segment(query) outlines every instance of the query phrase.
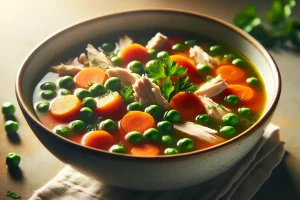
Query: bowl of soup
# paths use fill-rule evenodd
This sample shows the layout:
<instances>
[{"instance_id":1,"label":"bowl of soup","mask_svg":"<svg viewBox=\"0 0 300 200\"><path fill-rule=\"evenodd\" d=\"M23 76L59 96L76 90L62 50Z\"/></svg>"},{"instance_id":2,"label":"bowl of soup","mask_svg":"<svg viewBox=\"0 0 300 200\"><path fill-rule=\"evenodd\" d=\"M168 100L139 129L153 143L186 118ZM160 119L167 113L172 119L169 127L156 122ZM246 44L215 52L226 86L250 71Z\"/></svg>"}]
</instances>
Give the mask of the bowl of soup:
<instances>
[{"instance_id":1,"label":"bowl of soup","mask_svg":"<svg viewBox=\"0 0 300 200\"><path fill-rule=\"evenodd\" d=\"M85 175L109 185L138 190L167 190L183 188L203 182L225 172L245 156L262 136L264 129L270 121L279 99L281 87L280 76L277 66L268 52L253 38L230 24L203 14L174 10L151 9L124 12L99 17L74 25L55 34L44 41L26 58L19 71L16 84L16 93L19 104L28 123L36 136L47 149L59 159Z\"/></svg>"}]
</instances>

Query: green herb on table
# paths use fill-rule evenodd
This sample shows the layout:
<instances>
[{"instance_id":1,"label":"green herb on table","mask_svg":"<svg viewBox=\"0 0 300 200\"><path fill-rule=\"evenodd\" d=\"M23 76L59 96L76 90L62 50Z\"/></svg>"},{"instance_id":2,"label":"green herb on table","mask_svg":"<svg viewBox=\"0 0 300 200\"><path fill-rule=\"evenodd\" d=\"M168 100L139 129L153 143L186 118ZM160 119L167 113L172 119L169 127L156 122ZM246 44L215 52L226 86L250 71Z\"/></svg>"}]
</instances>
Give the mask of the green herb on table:
<instances>
[{"instance_id":1,"label":"green herb on table","mask_svg":"<svg viewBox=\"0 0 300 200\"><path fill-rule=\"evenodd\" d=\"M6 194L6 196L7 196L14 199L21 199L21 196L13 192L8 190Z\"/></svg>"},{"instance_id":2,"label":"green herb on table","mask_svg":"<svg viewBox=\"0 0 300 200\"><path fill-rule=\"evenodd\" d=\"M268 48L281 47L293 47L300 48L300 39L298 34L300 33L300 21L297 21L290 18L292 11L296 4L296 0L273 0L270 6L269 10L266 15L266 19L263 19L257 15L256 5L252 4L247 4L243 10L235 15L233 21L235 25L242 29L246 32L250 34L254 37L266 47Z\"/></svg>"}]
</instances>

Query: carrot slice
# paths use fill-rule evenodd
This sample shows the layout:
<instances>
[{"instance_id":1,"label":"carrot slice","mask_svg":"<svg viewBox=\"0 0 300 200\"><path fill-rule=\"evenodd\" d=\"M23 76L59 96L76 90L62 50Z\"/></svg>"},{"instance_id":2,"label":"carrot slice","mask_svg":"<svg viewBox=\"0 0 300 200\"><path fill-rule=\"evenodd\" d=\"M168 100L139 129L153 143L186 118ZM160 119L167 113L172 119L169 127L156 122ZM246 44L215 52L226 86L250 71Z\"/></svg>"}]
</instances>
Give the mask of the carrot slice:
<instances>
[{"instance_id":1,"label":"carrot slice","mask_svg":"<svg viewBox=\"0 0 300 200\"><path fill-rule=\"evenodd\" d=\"M131 154L137 156L157 156L159 153L159 148L156 146L152 144L144 144L142 145L133 147L131 150Z\"/></svg>"},{"instance_id":2,"label":"carrot slice","mask_svg":"<svg viewBox=\"0 0 300 200\"><path fill-rule=\"evenodd\" d=\"M50 114L57 120L62 121L66 121L70 120L74 118L78 115L80 108L81 110L82 105L80 101L76 96L72 95L68 95L64 96L61 96L55 99L51 106L50 110Z\"/></svg>"},{"instance_id":3,"label":"carrot slice","mask_svg":"<svg viewBox=\"0 0 300 200\"><path fill-rule=\"evenodd\" d=\"M103 84L107 78L107 76L104 71L100 68L93 67L89 67L82 70L75 76L75 82L77 87L88 89L91 83L99 83Z\"/></svg>"},{"instance_id":4,"label":"carrot slice","mask_svg":"<svg viewBox=\"0 0 300 200\"><path fill-rule=\"evenodd\" d=\"M87 134L84 139L83 144L85 146L87 146L95 148L104 150L108 150L115 142L114 138L108 132L104 131L92 131L88 133Z\"/></svg>"},{"instance_id":5,"label":"carrot slice","mask_svg":"<svg viewBox=\"0 0 300 200\"><path fill-rule=\"evenodd\" d=\"M197 115L198 115L202 112L203 108L204 108L202 103L199 98L199 97L192 93L183 92L179 92L171 99L170 106L173 109L177 110L181 115L184 120L190 121L194 121Z\"/></svg>"},{"instance_id":6,"label":"carrot slice","mask_svg":"<svg viewBox=\"0 0 300 200\"><path fill-rule=\"evenodd\" d=\"M125 47L121 53L120 57L126 66L129 62L136 60L139 61L144 64L148 61L150 57L149 58L149 53L148 53L146 48L140 44L134 43Z\"/></svg>"},{"instance_id":7,"label":"carrot slice","mask_svg":"<svg viewBox=\"0 0 300 200\"><path fill-rule=\"evenodd\" d=\"M232 65L224 65L220 67L216 70L216 73L221 75L222 78L226 80L226 82L231 83L236 83L245 80L245 72L241 69Z\"/></svg>"},{"instance_id":8,"label":"carrot slice","mask_svg":"<svg viewBox=\"0 0 300 200\"><path fill-rule=\"evenodd\" d=\"M248 101L252 99L254 97L254 93L253 89L247 86L235 84L231 85L228 85L227 90L230 94L234 94L235 95L244 101Z\"/></svg>"},{"instance_id":9,"label":"carrot slice","mask_svg":"<svg viewBox=\"0 0 300 200\"><path fill-rule=\"evenodd\" d=\"M106 95L95 99L97 103L96 110L99 114L99 115L107 117L113 114L117 111L124 106L123 99L118 92L111 92Z\"/></svg>"},{"instance_id":10,"label":"carrot slice","mask_svg":"<svg viewBox=\"0 0 300 200\"><path fill-rule=\"evenodd\" d=\"M128 113L122 118L121 125L122 130L126 133L133 131L137 131L141 133L145 132L147 129L156 127L155 126L155 121L153 117L149 114L139 111L132 111Z\"/></svg>"},{"instance_id":11,"label":"carrot slice","mask_svg":"<svg viewBox=\"0 0 300 200\"><path fill-rule=\"evenodd\" d=\"M181 55L171 55L170 57L173 61L177 62L178 66L182 66L186 68L187 70L187 74L190 76L195 75L197 72L197 70L193 63L186 57Z\"/></svg>"}]
</instances>

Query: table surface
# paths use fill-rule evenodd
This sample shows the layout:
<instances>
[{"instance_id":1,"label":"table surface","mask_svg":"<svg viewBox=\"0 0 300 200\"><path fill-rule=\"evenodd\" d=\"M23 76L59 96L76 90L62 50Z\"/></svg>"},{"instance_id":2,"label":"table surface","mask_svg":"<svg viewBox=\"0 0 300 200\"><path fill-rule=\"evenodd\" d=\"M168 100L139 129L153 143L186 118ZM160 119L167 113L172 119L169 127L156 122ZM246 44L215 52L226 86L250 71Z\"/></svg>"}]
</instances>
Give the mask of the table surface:
<instances>
[{"instance_id":1,"label":"table surface","mask_svg":"<svg viewBox=\"0 0 300 200\"><path fill-rule=\"evenodd\" d=\"M9 101L17 105L14 89L15 78L20 64L32 49L49 35L58 30L85 19L109 13L140 8L175 8L205 13L217 17L226 21L231 22L233 15L244 7L246 0L240 1L236 0L232 1L212 0L214 1L194 0L189 1L181 0L163 0L117 1L91 0L82 1L72 0L54 0L50 1L30 0L25 1L11 0L1 2L0 23L2 27L0 33L0 44L2 48L0 55L0 84L0 104ZM263 186L253 199L292 199L297 199L300 192L300 134L296 131L300 130L300 94L299 90L300 80L300 52L289 50L281 50L276 52L271 52L279 67L282 75L283 87L281 99L272 121L281 127L281 139L286 142L287 154L282 162L274 171L271 177ZM4 119L1 114L0 127L0 158L1 162L0 173L0 199L6 199L5 194L8 189L23 195L23 199L28 199L33 193L37 189L53 178L64 165L44 148L35 136L27 124L18 107L15 115L20 125L19 138L9 138L4 130ZM16 152L23 156L19 172L11 173L4 163L6 154L10 152ZM265 13L270 1L253 1L258 4L259 13ZM293 17L300 20L300 5L296 6Z\"/></svg>"}]
</instances>

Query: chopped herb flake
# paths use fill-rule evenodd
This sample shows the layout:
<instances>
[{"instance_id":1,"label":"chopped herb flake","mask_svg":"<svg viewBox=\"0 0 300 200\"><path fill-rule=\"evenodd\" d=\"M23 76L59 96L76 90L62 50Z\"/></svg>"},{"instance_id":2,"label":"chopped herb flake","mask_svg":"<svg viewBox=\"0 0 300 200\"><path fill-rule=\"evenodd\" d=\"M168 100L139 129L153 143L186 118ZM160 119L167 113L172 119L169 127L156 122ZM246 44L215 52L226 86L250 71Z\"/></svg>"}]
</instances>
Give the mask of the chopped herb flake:
<instances>
[{"instance_id":1,"label":"chopped herb flake","mask_svg":"<svg viewBox=\"0 0 300 200\"><path fill-rule=\"evenodd\" d=\"M134 102L133 89L133 88L127 85L123 87L120 93L125 103L128 104L132 102L133 100Z\"/></svg>"},{"instance_id":2,"label":"chopped herb flake","mask_svg":"<svg viewBox=\"0 0 300 200\"><path fill-rule=\"evenodd\" d=\"M11 198L16 199L21 199L21 196L11 191L7 191L6 195Z\"/></svg>"}]
</instances>

